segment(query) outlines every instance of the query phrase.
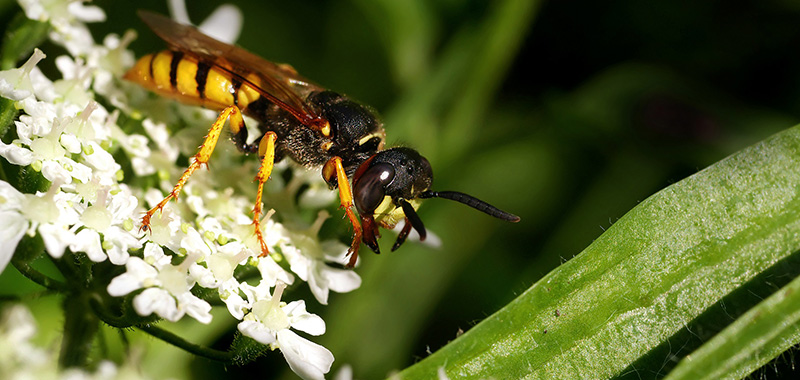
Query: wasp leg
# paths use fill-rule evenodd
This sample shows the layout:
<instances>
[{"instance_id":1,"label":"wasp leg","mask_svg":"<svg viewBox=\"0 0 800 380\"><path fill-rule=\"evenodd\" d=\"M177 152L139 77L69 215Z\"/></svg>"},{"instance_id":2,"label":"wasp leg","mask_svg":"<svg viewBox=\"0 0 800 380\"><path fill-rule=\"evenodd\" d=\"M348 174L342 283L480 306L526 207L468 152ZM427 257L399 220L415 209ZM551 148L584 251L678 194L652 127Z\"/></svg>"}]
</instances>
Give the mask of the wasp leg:
<instances>
[{"instance_id":1,"label":"wasp leg","mask_svg":"<svg viewBox=\"0 0 800 380\"><path fill-rule=\"evenodd\" d=\"M193 173L204 165L208 166L208 162L217 142L226 121L230 117L231 128L237 131L244 128L244 122L241 112L237 106L232 105L222 110L219 116L210 129L203 143L199 148L198 152L194 157L190 165L181 176L171 192L161 201L154 207L148 211L142 218L140 231L149 231L151 218L157 211L161 211L171 198L177 199L182 188Z\"/></svg>"},{"instance_id":2,"label":"wasp leg","mask_svg":"<svg viewBox=\"0 0 800 380\"><path fill-rule=\"evenodd\" d=\"M331 163L335 169L338 184L340 201L341 207L345 209L346 214L352 224L354 233L353 240L348 251L350 258L347 267L352 269L357 261L359 247L362 239L362 229L358 219L354 211L353 194L345 171L340 157L334 157L324 166L328 167Z\"/></svg>"},{"instance_id":3,"label":"wasp leg","mask_svg":"<svg viewBox=\"0 0 800 380\"><path fill-rule=\"evenodd\" d=\"M378 227L375 221L373 216L362 216L361 220L362 226L362 241L369 247L377 254L381 254L377 240L381 236Z\"/></svg>"},{"instance_id":4,"label":"wasp leg","mask_svg":"<svg viewBox=\"0 0 800 380\"><path fill-rule=\"evenodd\" d=\"M231 139L234 144L239 151L246 154L250 154L258 152L261 145L259 140L257 140L252 143L247 143L248 135L248 131L246 127L245 129L243 123L241 127L233 124L230 127L231 135ZM264 136L260 137L263 138Z\"/></svg>"},{"instance_id":5,"label":"wasp leg","mask_svg":"<svg viewBox=\"0 0 800 380\"><path fill-rule=\"evenodd\" d=\"M258 181L258 187L255 204L253 210L253 222L256 236L261 247L261 252L259 257L263 257L269 255L269 251L263 237L260 221L262 210L262 193L264 185L269 178L271 174L273 167L275 155L275 143L278 137L275 133L270 131L265 133L262 137L259 146L259 154L262 158L261 165L255 180Z\"/></svg>"},{"instance_id":6,"label":"wasp leg","mask_svg":"<svg viewBox=\"0 0 800 380\"><path fill-rule=\"evenodd\" d=\"M397 238L391 250L394 252L403 244L411 231L412 226L410 221L405 217L404 225L399 233Z\"/></svg>"}]
</instances>

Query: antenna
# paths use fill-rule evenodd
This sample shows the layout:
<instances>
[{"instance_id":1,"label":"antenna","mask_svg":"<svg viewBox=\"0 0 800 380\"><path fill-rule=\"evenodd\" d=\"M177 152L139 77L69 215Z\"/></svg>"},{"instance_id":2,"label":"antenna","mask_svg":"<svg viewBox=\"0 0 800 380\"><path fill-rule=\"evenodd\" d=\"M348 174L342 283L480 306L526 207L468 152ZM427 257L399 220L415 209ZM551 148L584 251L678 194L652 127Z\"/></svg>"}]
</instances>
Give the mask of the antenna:
<instances>
[{"instance_id":1,"label":"antenna","mask_svg":"<svg viewBox=\"0 0 800 380\"><path fill-rule=\"evenodd\" d=\"M485 202L474 197L460 192L450 191L443 191L439 192L433 191L425 191L418 197L423 199L432 198L442 198L456 201L478 210L496 218L510 222L517 222L521 219L513 214L501 210Z\"/></svg>"}]
</instances>

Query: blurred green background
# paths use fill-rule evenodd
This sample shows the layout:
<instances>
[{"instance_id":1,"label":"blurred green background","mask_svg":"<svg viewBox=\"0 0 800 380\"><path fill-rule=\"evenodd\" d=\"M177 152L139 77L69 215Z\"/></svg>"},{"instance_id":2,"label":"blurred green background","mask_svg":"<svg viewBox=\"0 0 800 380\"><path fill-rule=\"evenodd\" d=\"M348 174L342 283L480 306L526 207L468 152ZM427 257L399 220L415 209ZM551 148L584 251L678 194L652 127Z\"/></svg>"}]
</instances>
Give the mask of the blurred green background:
<instances>
[{"instance_id":1,"label":"blurred green background","mask_svg":"<svg viewBox=\"0 0 800 380\"><path fill-rule=\"evenodd\" d=\"M334 371L342 364L352 364L357 379L382 378L423 358L504 305L553 268L577 254L622 215L651 194L744 147L797 123L800 113L800 4L785 0L758 1L616 0L604 2L573 0L550 1L356 0L348 1L235 1L244 14L244 28L238 44L270 60L290 63L306 77L375 107L384 117L389 143L413 146L430 159L435 173L434 189L464 191L520 216L523 221L510 225L443 199L425 202L419 213L428 228L443 240L439 249L412 243L390 254L393 235L385 232L380 257L366 251L359 271L365 282L356 292L333 295L327 308L308 297L308 309L323 316L329 331L316 340L336 355ZM154 376L189 374L194 378L216 378L228 376L292 377L279 354L243 368L222 366L155 342L145 355L145 365ZM96 39L133 28L140 34L131 47L140 55L165 46L135 16L135 8L167 13L165 1L101 1L94 2L106 10L109 22L91 26ZM224 317L200 338L224 348L235 325ZM201 22L220 2L188 3L191 20ZM5 24L19 8L6 0L0 18ZM686 352L679 352L665 364L664 373ZM187 331L201 330L189 321L177 328ZM794 366L777 363L783 375Z\"/></svg>"}]
</instances>

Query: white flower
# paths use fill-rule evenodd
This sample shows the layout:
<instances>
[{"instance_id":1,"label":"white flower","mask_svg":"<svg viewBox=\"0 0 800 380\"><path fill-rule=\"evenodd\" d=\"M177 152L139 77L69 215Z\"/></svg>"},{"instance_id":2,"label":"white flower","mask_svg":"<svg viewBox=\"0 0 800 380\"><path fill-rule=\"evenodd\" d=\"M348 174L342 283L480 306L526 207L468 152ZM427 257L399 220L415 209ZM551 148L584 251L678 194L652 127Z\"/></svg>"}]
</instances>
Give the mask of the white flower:
<instances>
[{"instance_id":1,"label":"white flower","mask_svg":"<svg viewBox=\"0 0 800 380\"><path fill-rule=\"evenodd\" d=\"M171 258L165 255L161 247L152 243L146 243L144 251L144 259L136 257L130 257L125 265L127 271L113 279L107 289L108 293L113 296L122 296L146 287L144 291L135 296L133 301L134 307L138 314L145 316L155 313L163 318L174 322L182 318L184 314L188 314L202 323L209 323L212 318L210 313L211 305L191 293L191 289L195 282L187 273L189 265L195 265L193 255L188 255L180 265L176 266L171 265Z\"/></svg>"},{"instance_id":2,"label":"white flower","mask_svg":"<svg viewBox=\"0 0 800 380\"><path fill-rule=\"evenodd\" d=\"M18 0L19 4L24 10L28 18L44 22L53 18L64 19L87 22L99 22L105 20L105 14L99 7L83 5L81 0L58 1L38 0Z\"/></svg>"},{"instance_id":3,"label":"white flower","mask_svg":"<svg viewBox=\"0 0 800 380\"><path fill-rule=\"evenodd\" d=\"M74 56L88 53L94 44L91 34L83 22L97 22L105 20L105 14L99 7L83 5L81 0L60 1L40 0L18 0L28 18L44 22L49 22L54 29L50 34L50 39L64 46Z\"/></svg>"},{"instance_id":4,"label":"white flower","mask_svg":"<svg viewBox=\"0 0 800 380\"><path fill-rule=\"evenodd\" d=\"M275 287L274 293L269 295L267 286L250 287L245 284L242 285L248 297L251 306L250 313L246 314L243 321L239 323L238 328L242 334L248 336L261 343L280 349L292 370L301 377L305 379L323 379L325 374L329 371L334 358L330 351L319 345L302 338L289 329L291 328L314 335L322 335L325 331L325 323L318 315L307 313L304 301L294 301L288 304L279 302L286 285L280 282Z\"/></svg>"},{"instance_id":5,"label":"white flower","mask_svg":"<svg viewBox=\"0 0 800 380\"><path fill-rule=\"evenodd\" d=\"M136 206L136 198L123 194L110 200L110 209L106 204L107 189L96 200L93 205L84 209L80 204L81 195L61 191L60 182L53 183L47 193L29 194L22 194L6 182L0 180L0 213L3 217L0 221L0 245L0 264L5 267L22 236L29 227L39 232L42 237L47 251L51 256L58 258L62 256L67 246L74 252L85 252L92 261L98 262L106 260L105 244L114 263L123 264L128 256L127 249L140 247L140 243L123 225L128 221L130 213ZM102 244L98 231L105 234ZM81 226L89 227L76 232Z\"/></svg>"},{"instance_id":6,"label":"white flower","mask_svg":"<svg viewBox=\"0 0 800 380\"><path fill-rule=\"evenodd\" d=\"M27 98L17 103L17 105L24 113L19 116L19 121L15 123L19 139L22 144L29 145L34 137L42 136L50 133L53 127L53 122L63 111L63 107L58 107L54 102L40 101L34 98Z\"/></svg>"},{"instance_id":7,"label":"white flower","mask_svg":"<svg viewBox=\"0 0 800 380\"><path fill-rule=\"evenodd\" d=\"M317 219L311 227L304 231L290 232L288 242L281 245L283 252L290 264L291 270L299 276L302 280L307 281L314 297L323 305L327 304L329 291L334 291L342 293L352 291L360 286L361 280L357 273L351 270L336 268L327 265L328 260L343 263L344 257L347 251L347 246L338 241L328 241L320 243L317 236L322 224L330 215L323 209L319 214Z\"/></svg>"},{"instance_id":8,"label":"white flower","mask_svg":"<svg viewBox=\"0 0 800 380\"><path fill-rule=\"evenodd\" d=\"M19 0L27 16L51 24L50 40L65 47L69 54L55 59L62 78L47 79L35 65L45 56L39 50L19 69L0 72L0 95L16 100L15 106L22 111L15 123L17 139L0 143L0 155L13 165L28 166L53 183L45 193L23 194L7 183L0 181L0 272L7 266L24 235L40 236L49 255L59 259L66 251L83 252L93 262L109 259L111 264L125 266L125 272L112 279L106 289L111 296L131 295L135 313L176 321L187 315L203 323L211 322L210 304L191 293L199 287L216 290L243 334L281 351L292 369L303 378L322 379L334 362L330 351L298 335L294 330L317 336L325 332L325 322L318 316L307 312L305 301L280 302L284 289L298 278L307 282L319 303L327 304L329 291L346 292L359 287L361 279L355 272L328 266L331 261L342 262L347 247L336 241L320 242L316 234L328 214L321 214L311 228L297 231L293 226L304 223L305 214L297 208L319 208L329 205L336 196L318 175L283 162L276 163L273 178L266 184L265 197L280 213L280 222L270 219L274 209L266 213L260 225L271 254L264 258L253 230L253 197L239 194L245 172L248 186L258 164L255 160L244 165L224 161L232 152L221 149L214 159L222 159L221 171L197 171L182 189L180 202L169 202L150 219L150 234L137 234L143 205L156 206L173 187L176 177L186 168L176 164L180 156L195 154L198 140L217 116L214 111L173 104L169 99L149 97L143 89L120 83L119 78L135 60L128 48L136 33L106 36L102 45L96 45L84 22L101 21L106 15L97 7L85 6L81 0ZM241 14L235 7L219 7L199 28L212 36L231 43L238 36ZM150 179L119 184L131 172L138 177L153 175ZM152 120L192 126L172 133L166 124ZM110 366L94 375L101 378L115 376ZM284 170L296 170L287 185L281 177ZM251 286L238 274L255 275ZM140 119L145 132L131 133ZM181 13L182 0L175 0L172 7ZM143 247L142 255L128 253ZM105 109L109 103L118 109Z\"/></svg>"},{"instance_id":9,"label":"white flower","mask_svg":"<svg viewBox=\"0 0 800 380\"><path fill-rule=\"evenodd\" d=\"M53 85L58 93L68 102L79 105L86 104L91 101L92 96L89 90L91 83L93 73L95 69L86 65L83 59L74 59L66 55L57 57L55 61L57 68L61 71L63 78L55 81Z\"/></svg>"},{"instance_id":10,"label":"white flower","mask_svg":"<svg viewBox=\"0 0 800 380\"><path fill-rule=\"evenodd\" d=\"M235 318L241 320L244 316L246 309L250 309L250 303L240 295L240 290L243 288L247 289L248 285L239 283L235 278L232 277L224 281L218 282L215 278L213 283L217 286L220 298L226 305L231 315ZM292 283L294 280L294 276L286 271L273 260L270 257L258 258L257 267L261 276L260 286L267 289L280 283ZM203 284L202 280L198 279L198 283Z\"/></svg>"},{"instance_id":11,"label":"white flower","mask_svg":"<svg viewBox=\"0 0 800 380\"><path fill-rule=\"evenodd\" d=\"M203 33L220 41L232 44L237 40L242 28L242 12L236 7L229 4L223 4L214 10L214 12L205 20L198 27ZM184 0L170 0L168 3L173 19L179 23L191 25Z\"/></svg>"},{"instance_id":12,"label":"white flower","mask_svg":"<svg viewBox=\"0 0 800 380\"><path fill-rule=\"evenodd\" d=\"M252 254L250 250L245 248L240 242L232 242L218 248L212 254L205 256L206 267L200 266L194 266L190 268L190 272L204 288L217 288L220 284L233 279L234 270L239 265L247 261Z\"/></svg>"},{"instance_id":13,"label":"white flower","mask_svg":"<svg viewBox=\"0 0 800 380\"><path fill-rule=\"evenodd\" d=\"M353 380L353 371L352 367L348 364L343 364L345 365L341 365L339 369L334 376L334 380Z\"/></svg>"},{"instance_id":14,"label":"white flower","mask_svg":"<svg viewBox=\"0 0 800 380\"><path fill-rule=\"evenodd\" d=\"M110 196L108 186L98 189L91 206L87 207L80 216L80 222L91 229L82 230L79 234L85 231L94 231L91 236L93 242L96 232L103 233L103 242L100 248L106 251L111 262L117 265L123 265L129 257L128 249L139 249L142 245L138 238L132 234L133 221L131 217L138 204L138 199L133 196L127 186L123 185Z\"/></svg>"},{"instance_id":15,"label":"white flower","mask_svg":"<svg viewBox=\"0 0 800 380\"><path fill-rule=\"evenodd\" d=\"M0 348L0 368L4 379L36 379L89 380L124 379L129 380L146 378L128 361L120 367L108 360L103 360L97 363L97 368L90 372L84 369L73 367L65 369L59 367L57 355L59 351L51 348L57 346L58 342L49 347L39 347L34 344L37 339L37 328L35 319L29 310L24 306L16 304L5 304L0 309L3 313L0 317Z\"/></svg>"},{"instance_id":16,"label":"white flower","mask_svg":"<svg viewBox=\"0 0 800 380\"><path fill-rule=\"evenodd\" d=\"M41 60L46 57L42 51L36 48L31 56L22 67L15 69L0 71L0 96L13 100L21 100L32 95L34 91L34 86L31 80L31 72Z\"/></svg>"},{"instance_id":17,"label":"white flower","mask_svg":"<svg viewBox=\"0 0 800 380\"><path fill-rule=\"evenodd\" d=\"M4 364L4 373L12 368L22 373L28 368L35 368L48 365L49 354L44 350L35 346L31 342L37 332L37 328L33 316L27 308L21 305L10 305L10 307L3 308L2 318L0 320L0 345L5 348L0 351L0 363ZM8 372L3 375L8 376Z\"/></svg>"},{"instance_id":18,"label":"white flower","mask_svg":"<svg viewBox=\"0 0 800 380\"><path fill-rule=\"evenodd\" d=\"M108 123L113 120L114 116L110 114L95 101L89 100L83 110L70 120L65 129L63 134L73 136L77 141L84 142L95 143L108 141L112 134L112 126ZM71 151L71 153L77 153L77 151Z\"/></svg>"},{"instance_id":19,"label":"white flower","mask_svg":"<svg viewBox=\"0 0 800 380\"><path fill-rule=\"evenodd\" d=\"M0 245L0 271L7 265L25 231L38 231L44 241L46 250L52 257L59 258L63 254L65 247L75 243L77 238L73 231L69 230L68 226L76 224L78 216L77 212L69 205L74 205L78 199L74 194L70 194L60 191L60 183L54 182L46 193L28 194L23 194L4 181L0 181Z\"/></svg>"},{"instance_id":20,"label":"white flower","mask_svg":"<svg viewBox=\"0 0 800 380\"><path fill-rule=\"evenodd\" d=\"M129 30L122 37L112 34L105 37L102 45L94 45L87 56L87 66L98 68L94 72L93 88L97 93L102 95L110 101L110 103L119 108L128 109L127 107L119 107L128 102L128 97L123 88L115 83L115 78L120 78L129 67L133 66L135 59L133 53L127 49L128 45L135 39L136 35L135 31Z\"/></svg>"},{"instance_id":21,"label":"white flower","mask_svg":"<svg viewBox=\"0 0 800 380\"><path fill-rule=\"evenodd\" d=\"M2 272L8 264L12 257L20 240L23 238L28 226L28 222L20 213L4 210L0 210L0 272Z\"/></svg>"},{"instance_id":22,"label":"white flower","mask_svg":"<svg viewBox=\"0 0 800 380\"><path fill-rule=\"evenodd\" d=\"M70 116L55 116L65 108L59 109L54 105L28 98L22 101L23 108L29 116L21 116L15 123L20 138L7 145L0 141L0 156L4 157L12 164L23 166L32 165L34 169L42 172L46 179L66 183L72 182L73 178L85 182L90 180L92 172L91 168L72 159L70 151L65 148L76 149L74 137L65 134L65 130L74 119Z\"/></svg>"},{"instance_id":23,"label":"white flower","mask_svg":"<svg viewBox=\"0 0 800 380\"><path fill-rule=\"evenodd\" d=\"M27 230L30 223L19 210L25 199L24 195L15 189L8 183L0 180L0 274L3 271L11 259L19 242Z\"/></svg>"}]
</instances>

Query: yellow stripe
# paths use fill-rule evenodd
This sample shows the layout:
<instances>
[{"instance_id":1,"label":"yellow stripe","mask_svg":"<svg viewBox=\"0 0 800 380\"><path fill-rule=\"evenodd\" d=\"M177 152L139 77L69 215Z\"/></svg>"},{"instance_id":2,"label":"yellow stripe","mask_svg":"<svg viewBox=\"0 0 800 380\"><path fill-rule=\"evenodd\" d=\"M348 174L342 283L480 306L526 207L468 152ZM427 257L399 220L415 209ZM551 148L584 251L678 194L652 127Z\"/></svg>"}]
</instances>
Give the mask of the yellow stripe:
<instances>
[{"instance_id":1,"label":"yellow stripe","mask_svg":"<svg viewBox=\"0 0 800 380\"><path fill-rule=\"evenodd\" d=\"M205 98L216 103L231 105L233 104L233 87L231 81L217 69L211 68L209 72L206 83Z\"/></svg>"},{"instance_id":2,"label":"yellow stripe","mask_svg":"<svg viewBox=\"0 0 800 380\"><path fill-rule=\"evenodd\" d=\"M154 56L153 54L149 54L140 58L130 70L125 74L124 78L139 84L147 88L150 88L150 83L151 79L149 73L150 63Z\"/></svg>"},{"instance_id":3,"label":"yellow stripe","mask_svg":"<svg viewBox=\"0 0 800 380\"><path fill-rule=\"evenodd\" d=\"M161 95L176 99L187 104L194 104L213 109L222 109L233 104L233 87L229 74L212 66L208 71L206 78L204 94L200 94L197 88L198 84L196 78L198 67L196 59L190 56L184 56L177 65L176 85L174 89L170 82L170 74L173 54L169 51L163 51L156 54L151 54L141 57L125 75L125 79L138 83L144 87ZM246 111L248 105L259 99L261 95L250 85L243 83L237 92L238 106L241 110ZM261 83L258 76L251 74L246 78L256 86ZM151 65L153 74L152 78L150 75Z\"/></svg>"},{"instance_id":4,"label":"yellow stripe","mask_svg":"<svg viewBox=\"0 0 800 380\"><path fill-rule=\"evenodd\" d=\"M153 81L157 89L171 89L170 77L170 73L172 57L172 53L169 51L162 51L156 55L152 63L153 73Z\"/></svg>"},{"instance_id":5,"label":"yellow stripe","mask_svg":"<svg viewBox=\"0 0 800 380\"><path fill-rule=\"evenodd\" d=\"M197 73L197 62L191 59L183 58L179 63L177 68L176 85L178 91L181 95L199 98L200 95L197 89L197 82L195 78Z\"/></svg>"},{"instance_id":6,"label":"yellow stripe","mask_svg":"<svg viewBox=\"0 0 800 380\"><path fill-rule=\"evenodd\" d=\"M238 92L238 103L239 107L243 109L247 107L247 105L256 100L260 98L260 94L252 87L246 83L243 83ZM247 77L249 81L256 85L260 85L260 81L258 77L252 74Z\"/></svg>"}]
</instances>

